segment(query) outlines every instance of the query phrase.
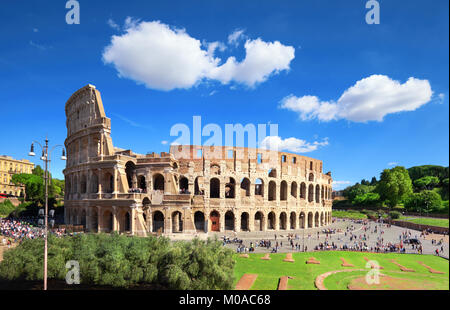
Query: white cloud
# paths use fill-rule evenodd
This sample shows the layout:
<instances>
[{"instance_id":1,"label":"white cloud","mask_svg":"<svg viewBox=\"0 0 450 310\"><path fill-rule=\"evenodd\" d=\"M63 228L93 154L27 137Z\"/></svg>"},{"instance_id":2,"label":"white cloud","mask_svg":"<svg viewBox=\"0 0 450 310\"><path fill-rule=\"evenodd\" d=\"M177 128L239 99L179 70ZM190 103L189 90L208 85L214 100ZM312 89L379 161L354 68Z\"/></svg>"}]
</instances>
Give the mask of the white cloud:
<instances>
[{"instance_id":1,"label":"white cloud","mask_svg":"<svg viewBox=\"0 0 450 310\"><path fill-rule=\"evenodd\" d=\"M244 34L244 30L240 29L236 29L235 31L228 36L228 44L236 47L239 45L239 41L242 39L246 38L246 36Z\"/></svg>"},{"instance_id":2,"label":"white cloud","mask_svg":"<svg viewBox=\"0 0 450 310\"><path fill-rule=\"evenodd\" d=\"M338 190L345 188L348 184L349 185L353 183L349 181L333 181L332 183L333 189Z\"/></svg>"},{"instance_id":3,"label":"white cloud","mask_svg":"<svg viewBox=\"0 0 450 310\"><path fill-rule=\"evenodd\" d=\"M260 144L260 148L271 150L280 151L284 150L293 152L298 153L305 153L317 150L320 147L328 145L328 138L323 139L320 143L319 141L310 142L292 137L283 139L278 136L269 136L264 138Z\"/></svg>"},{"instance_id":4,"label":"white cloud","mask_svg":"<svg viewBox=\"0 0 450 310\"><path fill-rule=\"evenodd\" d=\"M396 162L390 162L389 161L388 166L394 166L399 164Z\"/></svg>"},{"instance_id":5,"label":"white cloud","mask_svg":"<svg viewBox=\"0 0 450 310\"><path fill-rule=\"evenodd\" d=\"M29 43L32 46L42 51L48 50L48 49L52 48L51 46L47 46L40 44L34 42L30 40Z\"/></svg>"},{"instance_id":6,"label":"white cloud","mask_svg":"<svg viewBox=\"0 0 450 310\"><path fill-rule=\"evenodd\" d=\"M440 93L438 96L439 100L438 100L441 105L443 103L445 98L445 94L444 93Z\"/></svg>"},{"instance_id":7,"label":"white cloud","mask_svg":"<svg viewBox=\"0 0 450 310\"><path fill-rule=\"evenodd\" d=\"M38 31L39 33L39 29L37 28L33 28L33 32L37 33Z\"/></svg>"},{"instance_id":8,"label":"white cloud","mask_svg":"<svg viewBox=\"0 0 450 310\"><path fill-rule=\"evenodd\" d=\"M168 144L168 141L164 140L160 142L162 143L161 144L165 145Z\"/></svg>"},{"instance_id":9,"label":"white cloud","mask_svg":"<svg viewBox=\"0 0 450 310\"><path fill-rule=\"evenodd\" d=\"M205 80L217 80L223 84L227 84L233 81L251 87L266 80L272 75L284 70L289 70L290 63L294 57L294 48L290 46L285 46L278 42L265 42L260 39L246 41L245 45L246 55L243 61L237 62L235 57L230 57L221 65L221 59L213 56L216 49L223 51L226 47L223 43L219 42L206 43L192 37L183 29L176 29L158 21L144 22L127 18L124 26L125 34L112 36L111 42L105 49L102 56L105 63L114 65L121 77L129 78L152 89L166 90L191 88Z\"/></svg>"},{"instance_id":10,"label":"white cloud","mask_svg":"<svg viewBox=\"0 0 450 310\"><path fill-rule=\"evenodd\" d=\"M428 80L422 80L411 77L403 84L384 75L372 75L357 82L353 86L346 90L336 102L332 101L321 101L317 96L308 96L298 97L290 95L282 99L280 103L281 108L297 112L302 120L317 119L321 121L329 121L339 119L346 119L355 122L382 121L385 115L395 113L406 111L413 111L430 101L433 94Z\"/></svg>"},{"instance_id":11,"label":"white cloud","mask_svg":"<svg viewBox=\"0 0 450 310\"><path fill-rule=\"evenodd\" d=\"M107 23L112 29L116 30L120 30L120 26L116 23L110 18L109 18L107 22Z\"/></svg>"}]
</instances>

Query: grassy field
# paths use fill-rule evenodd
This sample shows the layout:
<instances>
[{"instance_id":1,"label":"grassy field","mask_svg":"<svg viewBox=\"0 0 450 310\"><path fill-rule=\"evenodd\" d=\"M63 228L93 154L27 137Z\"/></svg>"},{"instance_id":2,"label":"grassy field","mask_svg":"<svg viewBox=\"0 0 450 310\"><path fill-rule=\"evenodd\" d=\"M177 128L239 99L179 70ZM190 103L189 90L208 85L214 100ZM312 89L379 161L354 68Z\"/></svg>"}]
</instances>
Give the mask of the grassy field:
<instances>
[{"instance_id":1,"label":"grassy field","mask_svg":"<svg viewBox=\"0 0 450 310\"><path fill-rule=\"evenodd\" d=\"M359 219L367 219L367 215L364 214L358 211L349 211L333 210L332 213L332 217L339 218Z\"/></svg>"},{"instance_id":2,"label":"grassy field","mask_svg":"<svg viewBox=\"0 0 450 310\"><path fill-rule=\"evenodd\" d=\"M288 280L288 289L297 290L316 290L314 283L317 276L329 271L351 269L366 269L367 272L347 272L334 274L324 279L325 288L331 289L346 290L349 283L354 279L364 277L370 269L366 267L364 257L378 262L384 268L381 272L387 276L395 278L399 281L413 282L430 289L449 290L449 261L442 258L428 255L404 254L383 254L335 251L335 252L293 253L294 263L284 262L285 253L271 254L271 260L267 261L259 259L265 254L249 254L249 258L243 258L236 254L235 279L235 284L245 273L258 274L255 282L251 288L253 290L277 290L279 278L283 276L289 276L294 278ZM402 272L398 266L392 263L390 259L394 259L403 266L414 269L416 272ZM417 262L422 262L436 270L444 272L444 274L433 274ZM310 257L314 257L320 261L319 265L308 264L304 263ZM341 257L356 267L342 267Z\"/></svg>"},{"instance_id":3,"label":"grassy field","mask_svg":"<svg viewBox=\"0 0 450 310\"><path fill-rule=\"evenodd\" d=\"M434 226L445 227L449 227L449 219L445 219L422 217L415 217L401 216L399 220L410 222L418 224Z\"/></svg>"}]
</instances>

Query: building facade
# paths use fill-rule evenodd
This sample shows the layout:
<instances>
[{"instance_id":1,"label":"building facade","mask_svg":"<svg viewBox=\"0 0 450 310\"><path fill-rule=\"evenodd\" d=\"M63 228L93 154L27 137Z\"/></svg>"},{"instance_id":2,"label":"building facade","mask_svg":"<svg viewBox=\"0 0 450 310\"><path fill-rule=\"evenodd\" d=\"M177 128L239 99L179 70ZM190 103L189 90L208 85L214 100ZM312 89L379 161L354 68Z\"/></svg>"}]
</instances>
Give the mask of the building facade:
<instances>
[{"instance_id":1,"label":"building facade","mask_svg":"<svg viewBox=\"0 0 450 310\"><path fill-rule=\"evenodd\" d=\"M17 186L11 183L11 179L14 174L23 173L31 174L34 168L34 164L29 161L24 159L20 160L13 159L12 157L4 155L0 155L0 193L13 195L16 196L23 196L25 193L25 188L22 186Z\"/></svg>"},{"instance_id":2,"label":"building facade","mask_svg":"<svg viewBox=\"0 0 450 310\"><path fill-rule=\"evenodd\" d=\"M65 220L67 224L82 225L89 231L117 231L143 236L153 233L192 233L218 231L281 231L324 226L331 222L332 190L331 172L322 173L322 161L292 153L239 147L220 147L187 145L171 146L170 151L159 154L153 153L144 155L114 147L111 138L111 121L106 116L99 91L92 85L87 85L74 93L67 102L65 108L66 114L67 138L65 142L67 157L65 176Z\"/></svg>"}]
</instances>

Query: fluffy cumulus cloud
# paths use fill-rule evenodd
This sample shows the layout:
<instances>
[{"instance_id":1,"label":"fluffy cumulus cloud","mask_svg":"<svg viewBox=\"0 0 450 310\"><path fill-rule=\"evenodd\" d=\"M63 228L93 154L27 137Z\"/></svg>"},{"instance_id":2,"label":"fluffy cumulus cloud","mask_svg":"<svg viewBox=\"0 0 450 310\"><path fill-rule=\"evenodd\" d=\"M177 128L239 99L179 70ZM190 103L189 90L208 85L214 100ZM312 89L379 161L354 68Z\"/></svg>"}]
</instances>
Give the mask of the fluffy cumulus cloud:
<instances>
[{"instance_id":1,"label":"fluffy cumulus cloud","mask_svg":"<svg viewBox=\"0 0 450 310\"><path fill-rule=\"evenodd\" d=\"M264 138L260 145L261 148L269 150L282 151L289 151L297 153L304 153L311 152L316 150L320 147L328 145L328 139L326 138L321 141L308 142L304 140L292 137L284 139L278 136L269 136Z\"/></svg>"},{"instance_id":2,"label":"fluffy cumulus cloud","mask_svg":"<svg viewBox=\"0 0 450 310\"><path fill-rule=\"evenodd\" d=\"M123 35L113 35L110 43L103 52L103 61L107 64L111 64L117 69L119 76L131 79L152 89L166 90L166 91L178 88L184 89L192 87L205 80L217 80L226 85L233 81L251 87L266 80L272 75L284 70L289 70L290 63L294 57L294 47L286 46L277 41L273 42L265 42L260 39L246 41L245 46L246 56L241 62L236 61L235 57L229 57L223 64L221 59L214 55L218 48L221 52L227 48L222 42L204 42L192 37L183 29L176 29L158 21L142 22L128 18L125 22Z\"/></svg>"},{"instance_id":3,"label":"fluffy cumulus cloud","mask_svg":"<svg viewBox=\"0 0 450 310\"><path fill-rule=\"evenodd\" d=\"M338 190L342 189L346 187L352 183L349 181L333 181L332 184L333 185L333 189Z\"/></svg>"},{"instance_id":4,"label":"fluffy cumulus cloud","mask_svg":"<svg viewBox=\"0 0 450 310\"><path fill-rule=\"evenodd\" d=\"M337 101L321 101L317 96L309 96L297 97L293 95L289 95L281 100L280 108L286 109L297 112L302 120L317 119L321 121L329 121L339 119L346 119L355 122L382 121L385 115L406 111L413 111L430 101L432 97L433 93L428 80L422 80L411 77L403 84L384 75L372 75L357 82L351 87L346 90Z\"/></svg>"}]
</instances>

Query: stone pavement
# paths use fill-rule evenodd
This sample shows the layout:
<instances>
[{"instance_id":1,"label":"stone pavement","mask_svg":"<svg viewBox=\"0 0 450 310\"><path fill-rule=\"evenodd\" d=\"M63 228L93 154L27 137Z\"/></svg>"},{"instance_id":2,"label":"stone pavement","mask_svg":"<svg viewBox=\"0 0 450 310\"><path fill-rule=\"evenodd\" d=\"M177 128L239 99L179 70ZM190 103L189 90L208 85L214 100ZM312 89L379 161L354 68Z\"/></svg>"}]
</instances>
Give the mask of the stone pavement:
<instances>
[{"instance_id":1,"label":"stone pavement","mask_svg":"<svg viewBox=\"0 0 450 310\"><path fill-rule=\"evenodd\" d=\"M337 220L337 221L325 227L306 229L304 233L304 241L308 251L312 251L318 244L326 240L326 234L322 233L322 229L341 229L342 232L329 235L328 243L334 242L339 247L345 244L348 246L354 245L354 241L350 242L350 234L344 235L347 227L354 226L353 234L357 236L365 234L369 239L365 241L368 247L374 247L380 234L380 228L377 234L373 233L375 226L381 227L379 223L369 222L369 229L365 233L361 224L357 224L350 220ZM219 233L213 232L196 234L200 239L213 238L216 236L221 241L225 235L231 239L237 238L243 240L243 245L249 248L250 242L256 243L263 239L270 240L272 244L270 249L259 247L255 248L255 253L269 253L275 245L276 241L284 243L278 250L279 253L294 252L288 241L288 234L297 235L297 239L294 239L294 244L303 245L303 229L298 230L273 231L257 232L224 232ZM439 241L441 238L445 238L443 244L438 246L432 244L430 238L420 238L420 232L392 225L389 229L384 223L381 229L384 233L381 235L384 240L384 245L390 242L396 244L400 242L399 236L406 231L411 233L411 238L417 238L422 242L423 250L423 254L434 254L436 248L439 249L440 255L449 259L449 247L448 238L440 235L434 235L435 240ZM172 240L190 240L194 236L185 234L173 234L169 236ZM411 245L405 245L406 253L417 253L412 249ZM233 243L225 245L236 251L238 244ZM441 245L443 248L443 253L441 253ZM319 230L319 238L316 236Z\"/></svg>"}]
</instances>

